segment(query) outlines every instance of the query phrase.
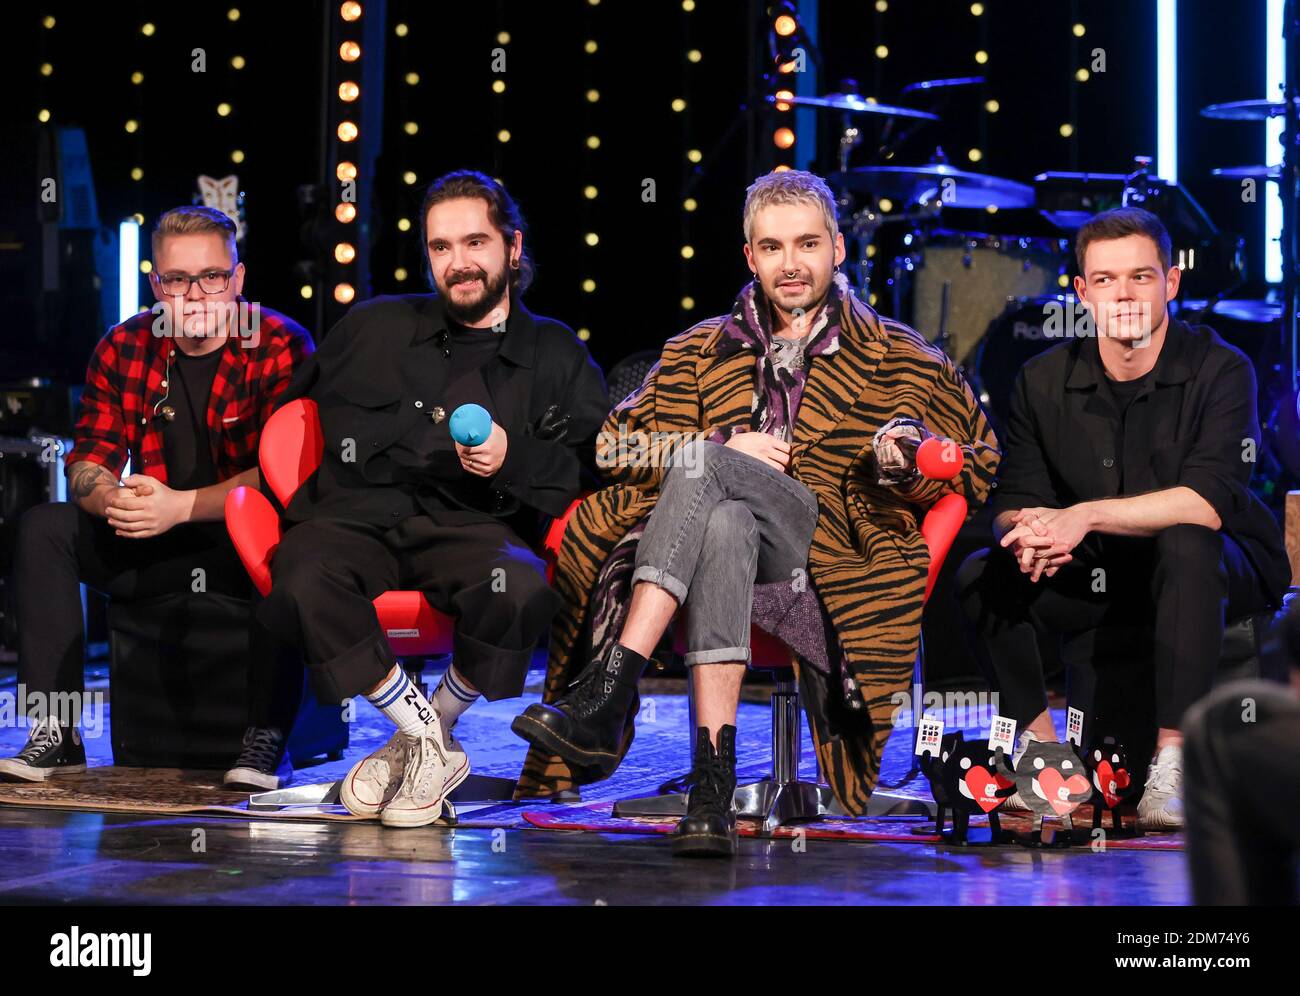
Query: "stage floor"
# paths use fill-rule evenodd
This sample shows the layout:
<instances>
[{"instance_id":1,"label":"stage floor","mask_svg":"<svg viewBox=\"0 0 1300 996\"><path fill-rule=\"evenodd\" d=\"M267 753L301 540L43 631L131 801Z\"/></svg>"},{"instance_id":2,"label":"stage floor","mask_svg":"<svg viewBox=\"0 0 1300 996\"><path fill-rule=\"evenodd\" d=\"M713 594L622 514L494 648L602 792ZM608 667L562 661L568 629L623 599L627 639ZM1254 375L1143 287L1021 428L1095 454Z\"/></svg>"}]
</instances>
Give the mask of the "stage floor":
<instances>
[{"instance_id":1,"label":"stage floor","mask_svg":"<svg viewBox=\"0 0 1300 996\"><path fill-rule=\"evenodd\" d=\"M717 904L1122 905L1184 904L1189 900L1184 854L1177 851L1032 850L1015 846L960 848L940 844L744 838L735 862L674 859L663 837L524 829L433 828L393 831L372 823L274 822L206 816L159 817L0 807L0 903L340 904L681 903ZM650 691L630 756L613 779L583 790L584 802L646 794L687 766L685 696ZM514 775L526 746L509 732L510 719L536 696L537 671L525 699L475 706L457 728L478 774ZM325 781L342 774L353 760L389 736L384 719L363 703L353 726L349 759L300 771L299 782ZM740 710L740 768L759 776L768 752L769 712L765 705L746 702ZM913 732L904 728L891 741L884 760L886 781L906 771ZM111 763L107 721L97 737L86 740L90 765ZM0 753L11 754L22 744L26 730L0 729ZM12 670L0 672L0 694L13 694L15 681ZM104 672L95 670L89 685L103 688ZM810 747L804 752L806 775L814 775Z\"/></svg>"}]
</instances>

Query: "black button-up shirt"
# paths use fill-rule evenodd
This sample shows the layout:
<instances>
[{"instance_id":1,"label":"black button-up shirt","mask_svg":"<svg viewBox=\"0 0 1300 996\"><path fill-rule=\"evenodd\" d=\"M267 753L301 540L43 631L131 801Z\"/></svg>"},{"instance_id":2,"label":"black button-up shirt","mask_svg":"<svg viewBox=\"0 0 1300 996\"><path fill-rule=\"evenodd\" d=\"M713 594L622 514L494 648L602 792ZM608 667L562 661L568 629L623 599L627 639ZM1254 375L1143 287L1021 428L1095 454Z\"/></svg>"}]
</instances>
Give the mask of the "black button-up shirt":
<instances>
[{"instance_id":1,"label":"black button-up shirt","mask_svg":"<svg viewBox=\"0 0 1300 996\"><path fill-rule=\"evenodd\" d=\"M489 412L506 433L508 444L504 462L493 478L468 481L446 432L457 393L449 387L452 368L439 342L448 325L440 299L432 294L377 298L357 305L327 334L319 351L298 371L282 402L306 396L316 402L324 445L320 466L291 499L284 516L291 522L330 516L389 526L412 514L449 512L438 521L471 521L487 516L504 520L529 540L536 538L538 514L560 517L580 491L593 486L595 439L609 406L602 374L577 336L563 324L532 314L515 298L497 350L476 372L482 379ZM466 487L486 488L490 501L483 510L464 508L462 489L450 491L440 481L459 477ZM536 434L549 407L571 417L562 439L543 438ZM412 474L413 465L428 460L423 473Z\"/></svg>"},{"instance_id":2,"label":"black button-up shirt","mask_svg":"<svg viewBox=\"0 0 1300 996\"><path fill-rule=\"evenodd\" d=\"M1260 444L1255 371L1247 357L1209 328L1171 319L1155 366L1123 412L1108 387L1095 337L1078 338L1052 348L1027 362L1017 376L1004 440L1003 459L991 503L994 514L1030 506L1067 507L1083 501L1135 495L1184 485L1203 497L1221 518L1222 529L1245 549L1270 596L1278 600L1290 582L1291 572L1280 530L1271 512L1248 487Z\"/></svg>"}]
</instances>

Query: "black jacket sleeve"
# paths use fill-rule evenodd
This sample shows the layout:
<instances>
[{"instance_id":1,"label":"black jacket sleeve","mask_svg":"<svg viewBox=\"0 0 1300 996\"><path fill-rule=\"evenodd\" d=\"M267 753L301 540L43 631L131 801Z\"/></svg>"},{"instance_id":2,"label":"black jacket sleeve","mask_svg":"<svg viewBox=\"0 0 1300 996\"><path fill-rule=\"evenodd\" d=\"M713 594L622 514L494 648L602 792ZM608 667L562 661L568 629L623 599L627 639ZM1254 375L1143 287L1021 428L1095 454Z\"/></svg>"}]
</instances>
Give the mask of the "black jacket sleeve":
<instances>
[{"instance_id":1,"label":"black jacket sleeve","mask_svg":"<svg viewBox=\"0 0 1300 996\"><path fill-rule=\"evenodd\" d=\"M990 504L993 515L1028 507L1060 507L1061 503L1056 493L1048 466L1041 429L1030 399L1025 372L1023 367L1016 377L1006 426L1000 471Z\"/></svg>"},{"instance_id":2,"label":"black jacket sleeve","mask_svg":"<svg viewBox=\"0 0 1300 996\"><path fill-rule=\"evenodd\" d=\"M507 428L507 452L503 463L492 481L492 486L505 492L524 504L553 517L562 516L570 503L583 491L597 487L594 455L596 436L609 410L608 394L603 375L581 342L573 337L559 396L543 400L542 407L558 405L557 417L568 416L567 428L560 439L542 439L535 435L536 426L529 425L520 430Z\"/></svg>"},{"instance_id":3,"label":"black jacket sleeve","mask_svg":"<svg viewBox=\"0 0 1300 996\"><path fill-rule=\"evenodd\" d=\"M1260 443L1260 432L1257 414L1257 387L1253 368L1248 360L1240 357L1214 378L1209 399L1192 448L1183 462L1178 484L1190 488L1207 501L1225 526L1235 523L1250 505L1249 483Z\"/></svg>"}]
</instances>

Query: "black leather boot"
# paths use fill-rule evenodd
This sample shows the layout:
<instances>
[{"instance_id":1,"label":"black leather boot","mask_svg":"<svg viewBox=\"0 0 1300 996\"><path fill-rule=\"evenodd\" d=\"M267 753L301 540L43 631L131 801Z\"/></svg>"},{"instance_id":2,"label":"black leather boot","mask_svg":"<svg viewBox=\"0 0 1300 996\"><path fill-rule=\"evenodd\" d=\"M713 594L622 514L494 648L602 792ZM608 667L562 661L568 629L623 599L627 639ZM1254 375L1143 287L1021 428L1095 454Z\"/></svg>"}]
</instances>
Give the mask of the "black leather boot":
<instances>
[{"instance_id":1,"label":"black leather boot","mask_svg":"<svg viewBox=\"0 0 1300 996\"><path fill-rule=\"evenodd\" d=\"M733 798L736 786L735 726L725 725L719 729L716 751L711 742L707 728L702 727L697 730L694 766L689 777L691 787L688 795L687 814L678 824L673 836L674 853L681 856L732 857L736 853L738 839Z\"/></svg>"},{"instance_id":2,"label":"black leather boot","mask_svg":"<svg viewBox=\"0 0 1300 996\"><path fill-rule=\"evenodd\" d=\"M605 661L593 660L580 676L569 693L552 704L532 704L514 720L511 728L521 738L579 767L599 769L606 777L616 766L628 712L636 698L637 683L647 663L646 659L616 643Z\"/></svg>"}]
</instances>

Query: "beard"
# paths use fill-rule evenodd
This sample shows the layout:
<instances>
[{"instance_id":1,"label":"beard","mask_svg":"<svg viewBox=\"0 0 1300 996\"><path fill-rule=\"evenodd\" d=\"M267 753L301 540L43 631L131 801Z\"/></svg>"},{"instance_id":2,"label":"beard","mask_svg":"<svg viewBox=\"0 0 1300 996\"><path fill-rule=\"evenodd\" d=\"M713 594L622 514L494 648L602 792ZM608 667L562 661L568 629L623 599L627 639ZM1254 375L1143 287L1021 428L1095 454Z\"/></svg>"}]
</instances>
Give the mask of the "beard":
<instances>
[{"instance_id":1,"label":"beard","mask_svg":"<svg viewBox=\"0 0 1300 996\"><path fill-rule=\"evenodd\" d=\"M448 316L461 325L472 325L486 317L502 303L508 290L508 271L503 268L490 276L481 269L460 272L448 277L447 287L441 293ZM476 279L480 281L481 289L477 295L457 297L453 295L455 285Z\"/></svg>"},{"instance_id":2,"label":"beard","mask_svg":"<svg viewBox=\"0 0 1300 996\"><path fill-rule=\"evenodd\" d=\"M828 279L824 285L817 287L815 275L802 270L794 279L803 281L805 285L802 290L793 293L778 286L781 281L788 279L784 272L778 274L768 287L760 279L759 286L771 306L789 315L793 315L796 326L805 325L816 316L829 297L833 281Z\"/></svg>"}]
</instances>

